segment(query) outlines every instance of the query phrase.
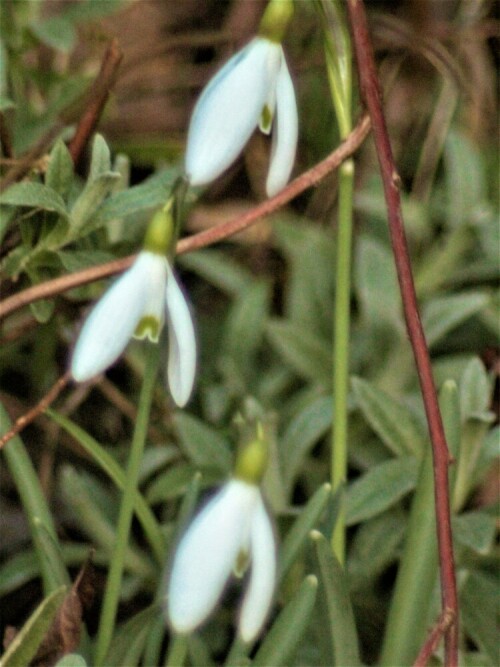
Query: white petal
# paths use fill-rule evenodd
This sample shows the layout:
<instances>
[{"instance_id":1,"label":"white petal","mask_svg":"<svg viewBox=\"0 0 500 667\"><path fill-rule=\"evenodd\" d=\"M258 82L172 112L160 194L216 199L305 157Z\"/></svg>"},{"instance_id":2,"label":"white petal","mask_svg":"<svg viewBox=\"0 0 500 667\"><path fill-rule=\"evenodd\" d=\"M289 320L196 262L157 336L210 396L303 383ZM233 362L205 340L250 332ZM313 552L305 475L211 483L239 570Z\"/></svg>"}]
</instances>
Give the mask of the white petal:
<instances>
[{"instance_id":1,"label":"white petal","mask_svg":"<svg viewBox=\"0 0 500 667\"><path fill-rule=\"evenodd\" d=\"M195 519L182 538L175 556L169 585L167 606L168 615L175 630L181 633L190 632L204 620L216 605L230 576L234 564L241 547L248 539L254 505L260 496L257 487L237 480L230 480L206 506Z\"/></svg>"},{"instance_id":2,"label":"white petal","mask_svg":"<svg viewBox=\"0 0 500 667\"><path fill-rule=\"evenodd\" d=\"M92 310L81 331L72 357L71 372L76 381L82 382L102 372L116 360L122 352L133 334L142 314L148 286L150 260L149 253L141 253L131 268L122 275L101 298Z\"/></svg>"},{"instance_id":3,"label":"white petal","mask_svg":"<svg viewBox=\"0 0 500 667\"><path fill-rule=\"evenodd\" d=\"M159 337L165 318L165 294L167 279L168 264L165 256L144 250L141 254L142 260L146 265L146 269L148 274L147 281L147 289L145 290L142 309L141 321L145 318L154 322L154 326L146 326L144 330L139 332L135 331L135 337L141 339L147 337L154 342L158 342Z\"/></svg>"},{"instance_id":4,"label":"white petal","mask_svg":"<svg viewBox=\"0 0 500 667\"><path fill-rule=\"evenodd\" d=\"M168 370L168 380L170 391L175 402L179 407L183 407L187 402L191 394L194 382L196 367L196 341L193 324L189 308L182 290L171 268L167 266L166 304L169 341Z\"/></svg>"},{"instance_id":5,"label":"white petal","mask_svg":"<svg viewBox=\"0 0 500 667\"><path fill-rule=\"evenodd\" d=\"M274 535L270 520L261 497L259 493L259 501L254 511L250 540L251 574L248 588L243 603L240 617L239 628L242 639L246 642L252 641L260 631L268 613L272 601L276 579L276 549Z\"/></svg>"},{"instance_id":6,"label":"white petal","mask_svg":"<svg viewBox=\"0 0 500 667\"><path fill-rule=\"evenodd\" d=\"M270 88L275 84L280 62L280 47L263 38L255 38L241 51L234 55L210 82L203 92L195 107L189 128L186 155L186 172L192 185L203 185L213 180L232 164L242 150L259 122L261 112L268 97Z\"/></svg>"},{"instance_id":7,"label":"white petal","mask_svg":"<svg viewBox=\"0 0 500 667\"><path fill-rule=\"evenodd\" d=\"M294 164L298 134L298 121L297 108L294 88L285 59L283 54L277 82L276 99L276 114L270 167L265 188L269 197L273 196L279 192L287 183Z\"/></svg>"}]
</instances>

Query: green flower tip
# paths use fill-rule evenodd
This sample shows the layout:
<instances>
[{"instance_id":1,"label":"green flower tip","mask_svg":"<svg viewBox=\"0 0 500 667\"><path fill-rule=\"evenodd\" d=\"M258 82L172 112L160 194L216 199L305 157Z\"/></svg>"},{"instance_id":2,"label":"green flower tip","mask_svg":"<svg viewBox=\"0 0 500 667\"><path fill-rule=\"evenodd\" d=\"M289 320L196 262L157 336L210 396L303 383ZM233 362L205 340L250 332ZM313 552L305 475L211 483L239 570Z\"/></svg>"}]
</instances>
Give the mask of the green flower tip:
<instances>
[{"instance_id":1,"label":"green flower tip","mask_svg":"<svg viewBox=\"0 0 500 667\"><path fill-rule=\"evenodd\" d=\"M288 25L293 15L293 0L271 0L266 9L261 20L258 33L261 36L279 44L283 41Z\"/></svg>"},{"instance_id":2,"label":"green flower tip","mask_svg":"<svg viewBox=\"0 0 500 667\"><path fill-rule=\"evenodd\" d=\"M259 432L259 436L249 442L242 447L237 455L234 472L234 477L250 484L259 485L265 473L268 461L268 446Z\"/></svg>"},{"instance_id":3,"label":"green flower tip","mask_svg":"<svg viewBox=\"0 0 500 667\"><path fill-rule=\"evenodd\" d=\"M175 224L172 209L172 203L170 200L162 210L156 212L153 216L149 224L145 235L144 244L144 250L163 256L169 254L173 250L173 246L175 242Z\"/></svg>"}]
</instances>

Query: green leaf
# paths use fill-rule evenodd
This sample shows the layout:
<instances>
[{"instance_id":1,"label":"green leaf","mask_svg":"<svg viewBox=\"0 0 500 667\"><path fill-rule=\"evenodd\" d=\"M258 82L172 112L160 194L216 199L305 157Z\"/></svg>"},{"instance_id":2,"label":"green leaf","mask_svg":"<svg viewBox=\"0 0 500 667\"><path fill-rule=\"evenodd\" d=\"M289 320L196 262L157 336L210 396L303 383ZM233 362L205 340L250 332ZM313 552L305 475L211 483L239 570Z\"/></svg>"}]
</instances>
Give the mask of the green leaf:
<instances>
[{"instance_id":1,"label":"green leaf","mask_svg":"<svg viewBox=\"0 0 500 667\"><path fill-rule=\"evenodd\" d=\"M332 417L332 396L318 396L294 415L281 439L280 446L284 481L289 490L302 467L304 458L312 447L325 436L331 427Z\"/></svg>"},{"instance_id":2,"label":"green leaf","mask_svg":"<svg viewBox=\"0 0 500 667\"><path fill-rule=\"evenodd\" d=\"M378 576L388 565L396 561L398 556L398 549L402 542L407 528L407 515L400 510L395 509L383 513L372 519L360 525L355 534L349 552L348 567L350 584L352 588L361 591L369 585L371 580Z\"/></svg>"},{"instance_id":3,"label":"green leaf","mask_svg":"<svg viewBox=\"0 0 500 667\"><path fill-rule=\"evenodd\" d=\"M333 301L334 238L331 228L320 228L316 225L298 218L290 219L277 219L273 224L273 232L278 248L285 254L288 264L288 272L284 312L287 318L309 331L314 330L328 333L331 325L329 315Z\"/></svg>"},{"instance_id":4,"label":"green leaf","mask_svg":"<svg viewBox=\"0 0 500 667\"><path fill-rule=\"evenodd\" d=\"M392 254L387 247L372 237L363 234L357 241L354 269L354 283L361 306L363 314L372 325L379 326L383 324L402 330L403 324L401 310L401 301Z\"/></svg>"},{"instance_id":5,"label":"green leaf","mask_svg":"<svg viewBox=\"0 0 500 667\"><path fill-rule=\"evenodd\" d=\"M451 129L448 134L445 144L444 158L446 167L444 171L447 182L448 208L447 218L449 226L456 226L471 222L473 208L484 199L486 192L486 183L484 165L476 144L472 143L465 135Z\"/></svg>"},{"instance_id":6,"label":"green leaf","mask_svg":"<svg viewBox=\"0 0 500 667\"><path fill-rule=\"evenodd\" d=\"M303 581L298 591L280 614L263 641L252 663L255 667L277 667L290 665L294 654L300 642L310 623L317 592L318 582L315 576L309 575Z\"/></svg>"},{"instance_id":7,"label":"green leaf","mask_svg":"<svg viewBox=\"0 0 500 667\"><path fill-rule=\"evenodd\" d=\"M116 508L116 504L102 483L98 482L96 478L84 473L79 473L68 465L62 468L60 478L61 491L66 502L78 519L80 529L112 557L112 547L116 538L116 518L112 510ZM134 545L130 544L127 550L125 561L127 570L142 578L149 579L155 577L155 568L148 557Z\"/></svg>"},{"instance_id":8,"label":"green leaf","mask_svg":"<svg viewBox=\"0 0 500 667\"><path fill-rule=\"evenodd\" d=\"M327 483L321 485L302 510L292 526L288 531L281 546L278 567L278 581L282 580L306 544L310 531L317 526L321 517L328 505L332 500L331 485Z\"/></svg>"},{"instance_id":9,"label":"green leaf","mask_svg":"<svg viewBox=\"0 0 500 667\"><path fill-rule=\"evenodd\" d=\"M48 322L54 312L55 304L52 300L41 299L37 301L30 303L30 309L33 315L38 322L42 324Z\"/></svg>"},{"instance_id":10,"label":"green leaf","mask_svg":"<svg viewBox=\"0 0 500 667\"><path fill-rule=\"evenodd\" d=\"M311 331L306 331L303 326L290 321L273 320L267 324L267 333L271 344L293 370L300 376L307 380L311 380L328 387L331 383L332 365L331 349L329 344Z\"/></svg>"},{"instance_id":11,"label":"green leaf","mask_svg":"<svg viewBox=\"0 0 500 667\"><path fill-rule=\"evenodd\" d=\"M103 202L95 214L93 222L96 229L112 220L121 219L137 214L142 211L151 210L164 204L170 193L173 184L179 174L178 168L159 172L139 185L131 187L124 191L113 194Z\"/></svg>"},{"instance_id":12,"label":"green leaf","mask_svg":"<svg viewBox=\"0 0 500 667\"><path fill-rule=\"evenodd\" d=\"M414 489L417 481L420 462L413 457L402 457L394 460L387 461L376 466L348 486L346 496L346 525L348 526L365 521L379 514L395 504L410 491Z\"/></svg>"},{"instance_id":13,"label":"green leaf","mask_svg":"<svg viewBox=\"0 0 500 667\"><path fill-rule=\"evenodd\" d=\"M500 620L500 609L498 603L498 577L472 572L468 577L460 592L460 607L463 626L466 633L482 651L488 655L493 665L498 665L498 627Z\"/></svg>"},{"instance_id":14,"label":"green leaf","mask_svg":"<svg viewBox=\"0 0 500 667\"><path fill-rule=\"evenodd\" d=\"M67 591L67 586L62 586L46 597L33 613L9 645L2 657L1 662L2 667L19 667L22 665L28 665L36 653L45 635L49 629L59 608L63 601Z\"/></svg>"},{"instance_id":15,"label":"green leaf","mask_svg":"<svg viewBox=\"0 0 500 667\"><path fill-rule=\"evenodd\" d=\"M215 429L207 425L201 420L196 417L185 412L177 411L174 417L174 425L179 436L180 446L194 464L203 468L217 468L223 473L229 473L232 465L232 456L230 447L226 439Z\"/></svg>"},{"instance_id":16,"label":"green leaf","mask_svg":"<svg viewBox=\"0 0 500 667\"><path fill-rule=\"evenodd\" d=\"M111 155L110 150L104 138L101 134L96 134L93 141L92 147L91 162L89 172L88 181L91 182L98 179L101 176L107 174L111 171Z\"/></svg>"},{"instance_id":17,"label":"green leaf","mask_svg":"<svg viewBox=\"0 0 500 667\"><path fill-rule=\"evenodd\" d=\"M320 574L320 587L319 592L325 596L328 616L325 620L329 627L328 629L333 649L332 664L342 667L346 666L353 667L361 664L359 655L358 640L354 616L347 583L345 571L337 560L332 551L331 546L323 535L319 531L315 530L310 533L313 541Z\"/></svg>"},{"instance_id":18,"label":"green leaf","mask_svg":"<svg viewBox=\"0 0 500 667\"><path fill-rule=\"evenodd\" d=\"M251 273L241 266L224 252L216 249L209 249L207 250L200 250L181 255L178 260L181 266L193 272L222 291L230 296L236 296L244 292L253 279Z\"/></svg>"},{"instance_id":19,"label":"green leaf","mask_svg":"<svg viewBox=\"0 0 500 667\"><path fill-rule=\"evenodd\" d=\"M36 21L31 24L30 28L34 35L41 41L48 46L60 51L65 52L71 51L75 44L76 38L76 32L73 25L66 19L61 16L52 16L42 21Z\"/></svg>"},{"instance_id":20,"label":"green leaf","mask_svg":"<svg viewBox=\"0 0 500 667\"><path fill-rule=\"evenodd\" d=\"M70 420L54 411L48 409L46 414L75 439L116 485L120 489L124 490L125 480L125 473L116 461L97 441L92 438L82 429ZM160 563L164 561L164 541L157 520L141 494L137 490L134 503L137 516L150 543L155 556Z\"/></svg>"},{"instance_id":21,"label":"green leaf","mask_svg":"<svg viewBox=\"0 0 500 667\"><path fill-rule=\"evenodd\" d=\"M73 251L58 251L57 255L63 266L68 272L75 272L116 259L115 255L101 250L93 250L89 251L85 250L77 250Z\"/></svg>"},{"instance_id":22,"label":"green leaf","mask_svg":"<svg viewBox=\"0 0 500 667\"><path fill-rule=\"evenodd\" d=\"M35 521L41 521L53 540L57 541L57 535L54 523L37 475L33 465L19 436L15 436L4 446L2 453L5 458L9 471L13 479L23 507L29 522L31 532L34 537L36 533ZM38 541L34 540L44 584L44 589L47 594L53 591L53 583L52 572L47 569L47 561ZM5 408L0 403L0 432L5 433L10 429L11 423Z\"/></svg>"},{"instance_id":23,"label":"green leaf","mask_svg":"<svg viewBox=\"0 0 500 667\"><path fill-rule=\"evenodd\" d=\"M468 512L456 517L453 517L452 524L454 540L458 543L479 554L484 555L491 553L494 544L496 531L496 519L485 512L477 511L473 512Z\"/></svg>"},{"instance_id":24,"label":"green leaf","mask_svg":"<svg viewBox=\"0 0 500 667\"><path fill-rule=\"evenodd\" d=\"M74 168L72 159L68 150L63 140L59 139L55 144L50 154L49 162L45 177L45 185L52 189L64 198L69 191L73 177Z\"/></svg>"},{"instance_id":25,"label":"green leaf","mask_svg":"<svg viewBox=\"0 0 500 667\"><path fill-rule=\"evenodd\" d=\"M157 604L154 604L135 614L130 620L123 624L115 634L106 657L104 664L109 665L127 665L127 667L136 667L139 663L150 629L151 625L161 612Z\"/></svg>"},{"instance_id":26,"label":"green leaf","mask_svg":"<svg viewBox=\"0 0 500 667\"><path fill-rule=\"evenodd\" d=\"M388 448L395 454L399 456L410 455L421 457L428 441L422 432L420 424L410 410L373 384L360 378L353 377L351 383L357 403L367 421Z\"/></svg>"},{"instance_id":27,"label":"green leaf","mask_svg":"<svg viewBox=\"0 0 500 667\"><path fill-rule=\"evenodd\" d=\"M3 205L10 205L40 209L48 211L56 212L66 218L68 217L68 212L65 204L60 194L48 186L32 182L21 182L13 185L0 195L0 203Z\"/></svg>"},{"instance_id":28,"label":"green leaf","mask_svg":"<svg viewBox=\"0 0 500 667\"><path fill-rule=\"evenodd\" d=\"M429 347L431 347L441 340L451 331L487 306L490 299L488 294L481 292L466 292L456 295L438 297L426 303L423 309L422 318L423 325Z\"/></svg>"},{"instance_id":29,"label":"green leaf","mask_svg":"<svg viewBox=\"0 0 500 667\"><path fill-rule=\"evenodd\" d=\"M462 423L471 418L480 418L487 413L490 405L491 398L491 384L486 370L480 359L476 357L469 362L465 369L460 382L460 411Z\"/></svg>"},{"instance_id":30,"label":"green leaf","mask_svg":"<svg viewBox=\"0 0 500 667\"><path fill-rule=\"evenodd\" d=\"M234 300L229 312L225 325L223 347L224 353L230 355L239 368L246 369L255 369L255 354L261 342L269 309L270 295L269 283L262 281L254 281L247 284L245 291L240 294L238 298Z\"/></svg>"},{"instance_id":31,"label":"green leaf","mask_svg":"<svg viewBox=\"0 0 500 667\"><path fill-rule=\"evenodd\" d=\"M187 491L192 480L199 468L187 463L180 463L170 468L156 478L148 485L146 493L146 498L150 504L157 504L184 495ZM200 483L202 489L208 488L220 483L225 477L222 476L220 470L213 468L201 468L202 477Z\"/></svg>"},{"instance_id":32,"label":"green leaf","mask_svg":"<svg viewBox=\"0 0 500 667\"><path fill-rule=\"evenodd\" d=\"M41 554L45 564L41 564L41 570L50 573L51 585L51 589L54 590L62 585L70 586L71 581L65 565L60 544L52 536L41 520L37 516L34 520L33 541L38 548L40 554Z\"/></svg>"},{"instance_id":33,"label":"green leaf","mask_svg":"<svg viewBox=\"0 0 500 667\"><path fill-rule=\"evenodd\" d=\"M76 238L79 233L89 233L98 227L94 219L88 226L87 224L97 210L104 199L110 192L120 176L113 172L107 172L100 175L92 181L88 181L83 190L75 202L71 211L71 227L72 237ZM87 225L86 229L83 228Z\"/></svg>"}]
</instances>

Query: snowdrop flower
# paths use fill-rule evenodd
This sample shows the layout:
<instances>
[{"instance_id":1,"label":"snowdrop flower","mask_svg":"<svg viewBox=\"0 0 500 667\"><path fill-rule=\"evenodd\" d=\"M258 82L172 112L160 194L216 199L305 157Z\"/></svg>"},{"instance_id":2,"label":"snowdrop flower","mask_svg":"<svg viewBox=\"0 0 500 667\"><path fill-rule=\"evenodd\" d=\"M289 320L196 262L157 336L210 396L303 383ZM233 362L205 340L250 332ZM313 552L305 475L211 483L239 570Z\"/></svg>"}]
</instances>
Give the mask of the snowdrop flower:
<instances>
[{"instance_id":1,"label":"snowdrop flower","mask_svg":"<svg viewBox=\"0 0 500 667\"><path fill-rule=\"evenodd\" d=\"M234 477L222 487L198 515L182 537L174 558L168 589L166 612L174 629L180 633L189 633L204 621L217 604L232 573L241 576L250 563L251 571L247 590L244 596L239 618L239 633L244 641L250 642L258 635L266 619L273 598L276 576L276 550L273 530L256 479L263 473L261 456L257 466L257 474L245 463L237 465ZM250 444L244 455L254 456L256 448L263 447L262 440Z\"/></svg>"},{"instance_id":2,"label":"snowdrop flower","mask_svg":"<svg viewBox=\"0 0 500 667\"><path fill-rule=\"evenodd\" d=\"M286 185L294 163L298 131L297 107L293 85L280 41L267 27L264 31L261 26L262 35L255 38L242 50L233 56L208 84L202 93L195 107L189 127L186 154L186 174L192 185L204 185L215 179L231 165L241 152L257 126L268 135L274 123L270 165L266 186L267 196L273 196ZM290 19L287 12L286 23Z\"/></svg>"},{"instance_id":3,"label":"snowdrop flower","mask_svg":"<svg viewBox=\"0 0 500 667\"><path fill-rule=\"evenodd\" d=\"M171 241L171 231L164 226L169 224L170 217L162 211L152 219L146 236L145 247L133 264L111 287L94 307L81 330L72 358L71 373L75 381L82 382L102 372L115 362L122 353L131 337L157 342L165 320L167 321L169 345L168 364L168 381L172 396L177 405L181 407L187 403L193 387L196 364L196 343L193 324L188 306L182 290L163 251Z\"/></svg>"}]
</instances>

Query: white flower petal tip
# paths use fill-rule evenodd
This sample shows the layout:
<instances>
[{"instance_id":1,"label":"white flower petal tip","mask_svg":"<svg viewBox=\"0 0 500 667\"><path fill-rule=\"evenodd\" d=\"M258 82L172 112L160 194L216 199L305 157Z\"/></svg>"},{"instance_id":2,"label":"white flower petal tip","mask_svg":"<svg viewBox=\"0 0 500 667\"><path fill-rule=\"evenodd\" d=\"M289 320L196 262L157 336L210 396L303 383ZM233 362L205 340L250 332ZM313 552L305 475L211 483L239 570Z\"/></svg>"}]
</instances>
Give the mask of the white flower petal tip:
<instances>
[{"instance_id":1,"label":"white flower petal tip","mask_svg":"<svg viewBox=\"0 0 500 667\"><path fill-rule=\"evenodd\" d=\"M182 537L175 555L168 586L165 614L175 630L180 633L191 632L201 624L216 606L232 573L241 551L248 551L251 565L250 583L243 604L240 620L240 634L245 641L250 641L256 637L266 619L272 600L276 576L276 550L272 528L258 487L233 478L215 495L198 515Z\"/></svg>"},{"instance_id":2,"label":"white flower petal tip","mask_svg":"<svg viewBox=\"0 0 500 667\"><path fill-rule=\"evenodd\" d=\"M266 184L266 191L269 197L276 195L280 190L284 188L289 179L294 163L298 137L298 115L294 88L285 59L283 56L277 82L276 93L276 125L273 136L270 166Z\"/></svg>"},{"instance_id":3,"label":"white flower petal tip","mask_svg":"<svg viewBox=\"0 0 500 667\"><path fill-rule=\"evenodd\" d=\"M242 50L233 56L207 85L195 106L189 127L186 152L185 171L192 186L206 185L219 176L235 161L256 128L260 127L265 133L270 133L276 105L278 114L281 110L282 141L278 145L276 170L281 179L285 171L281 165L288 159L288 177L292 168L295 154L296 140L292 140L293 120L297 115L293 85L285 61L282 46L263 37L256 37ZM281 182L277 175L272 179Z\"/></svg>"},{"instance_id":4,"label":"white flower petal tip","mask_svg":"<svg viewBox=\"0 0 500 667\"><path fill-rule=\"evenodd\" d=\"M182 290L172 270L168 267L166 294L167 321L169 337L169 345L168 368L167 372L170 391L174 402L180 407L184 407L190 398L194 384L196 372L197 347L193 323L189 307Z\"/></svg>"}]
</instances>

